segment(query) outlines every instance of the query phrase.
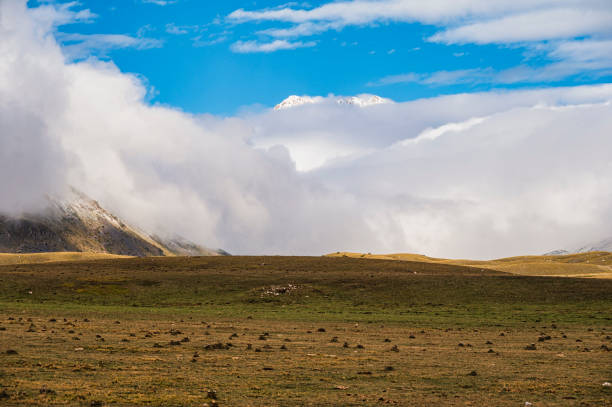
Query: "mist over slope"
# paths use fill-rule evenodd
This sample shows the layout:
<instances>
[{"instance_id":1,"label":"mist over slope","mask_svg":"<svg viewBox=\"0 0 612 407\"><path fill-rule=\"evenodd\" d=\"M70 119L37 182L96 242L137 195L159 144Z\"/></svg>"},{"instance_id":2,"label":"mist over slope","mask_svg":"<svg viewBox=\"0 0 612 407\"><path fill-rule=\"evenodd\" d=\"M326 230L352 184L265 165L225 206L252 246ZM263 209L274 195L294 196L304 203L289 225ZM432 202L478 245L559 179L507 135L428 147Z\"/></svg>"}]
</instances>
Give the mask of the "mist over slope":
<instances>
[{"instance_id":1,"label":"mist over slope","mask_svg":"<svg viewBox=\"0 0 612 407\"><path fill-rule=\"evenodd\" d=\"M240 114L232 118L189 114L173 108L149 104L147 82L136 75L123 73L111 62L92 58L76 63L68 62L53 35L59 22L54 4L48 2L31 11L23 0L0 2L0 170L5 175L0 181L0 212L16 217L45 209L45 194L64 195L69 184L100 201L101 205L132 225L156 235L177 234L210 247L222 247L232 253L321 254L336 250L425 253L434 257L487 258L545 252L557 247L573 247L612 231L612 137L612 85L460 94L402 103L387 103L364 107L337 103L337 96L289 109ZM70 22L71 15L63 15L61 25Z\"/></svg>"}]
</instances>

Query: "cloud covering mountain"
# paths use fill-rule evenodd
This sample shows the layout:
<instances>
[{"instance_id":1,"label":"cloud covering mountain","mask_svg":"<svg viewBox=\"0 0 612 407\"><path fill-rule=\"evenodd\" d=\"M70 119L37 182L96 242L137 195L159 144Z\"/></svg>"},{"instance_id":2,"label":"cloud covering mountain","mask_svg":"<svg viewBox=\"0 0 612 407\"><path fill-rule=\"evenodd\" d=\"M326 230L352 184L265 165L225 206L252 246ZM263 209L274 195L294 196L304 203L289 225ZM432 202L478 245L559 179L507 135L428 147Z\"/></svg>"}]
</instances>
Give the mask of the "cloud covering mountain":
<instances>
[{"instance_id":1,"label":"cloud covering mountain","mask_svg":"<svg viewBox=\"0 0 612 407\"><path fill-rule=\"evenodd\" d=\"M495 257L544 252L556 247L569 247L609 234L612 227L612 104L612 85L462 94L402 103L390 103L364 107L336 103L333 95L319 103L230 117L197 116L147 102L147 83L137 76L120 72L114 64L93 58L70 64L53 36L52 23L27 8L24 1L0 1L0 161L1 179L0 212L32 211L47 193L60 194L69 184L77 187L125 220L152 232L173 232L210 247L222 247L233 253L319 254L337 250L418 252L443 257Z\"/></svg>"}]
</instances>

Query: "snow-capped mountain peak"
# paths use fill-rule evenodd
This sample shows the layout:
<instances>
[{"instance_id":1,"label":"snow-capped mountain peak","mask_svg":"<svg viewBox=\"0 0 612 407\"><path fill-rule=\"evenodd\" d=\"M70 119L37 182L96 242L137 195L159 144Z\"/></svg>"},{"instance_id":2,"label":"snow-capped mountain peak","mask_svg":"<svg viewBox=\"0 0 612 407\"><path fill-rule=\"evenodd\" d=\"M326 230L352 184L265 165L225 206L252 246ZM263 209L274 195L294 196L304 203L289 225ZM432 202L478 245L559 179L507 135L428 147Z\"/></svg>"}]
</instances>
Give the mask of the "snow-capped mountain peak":
<instances>
[{"instance_id":1,"label":"snow-capped mountain peak","mask_svg":"<svg viewBox=\"0 0 612 407\"><path fill-rule=\"evenodd\" d=\"M275 106L274 110L282 110L290 108L307 104L314 104L320 102L315 98L308 96L303 96L291 95L280 103Z\"/></svg>"},{"instance_id":2,"label":"snow-capped mountain peak","mask_svg":"<svg viewBox=\"0 0 612 407\"><path fill-rule=\"evenodd\" d=\"M354 96L350 97L340 98L337 101L338 104L342 104L355 105L361 107L363 107L375 105L392 103L391 99L386 99L376 95L361 95L359 96Z\"/></svg>"},{"instance_id":3,"label":"snow-capped mountain peak","mask_svg":"<svg viewBox=\"0 0 612 407\"><path fill-rule=\"evenodd\" d=\"M274 107L274 110L284 110L308 104L316 104L323 103L330 100L339 105L352 105L360 107L365 107L375 105L394 103L393 101L376 95L364 94L362 95L347 97L339 97L331 96L327 98L316 96L318 97L290 95L290 96Z\"/></svg>"}]
</instances>

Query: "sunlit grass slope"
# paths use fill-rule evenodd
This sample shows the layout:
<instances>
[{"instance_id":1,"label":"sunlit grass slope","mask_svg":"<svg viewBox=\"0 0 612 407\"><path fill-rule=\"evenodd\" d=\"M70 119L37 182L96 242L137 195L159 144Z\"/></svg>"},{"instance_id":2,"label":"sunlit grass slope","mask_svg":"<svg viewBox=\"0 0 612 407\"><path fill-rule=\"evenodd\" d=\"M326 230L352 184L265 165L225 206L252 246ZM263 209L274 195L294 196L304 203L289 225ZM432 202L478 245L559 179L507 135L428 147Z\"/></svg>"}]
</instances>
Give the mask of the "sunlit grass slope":
<instances>
[{"instance_id":1,"label":"sunlit grass slope","mask_svg":"<svg viewBox=\"0 0 612 407\"><path fill-rule=\"evenodd\" d=\"M30 253L26 254L0 253L0 265L36 264L55 262L69 262L76 261L95 260L119 258L127 258L130 256L122 256L103 253L62 252L54 252L50 253Z\"/></svg>"}]
</instances>

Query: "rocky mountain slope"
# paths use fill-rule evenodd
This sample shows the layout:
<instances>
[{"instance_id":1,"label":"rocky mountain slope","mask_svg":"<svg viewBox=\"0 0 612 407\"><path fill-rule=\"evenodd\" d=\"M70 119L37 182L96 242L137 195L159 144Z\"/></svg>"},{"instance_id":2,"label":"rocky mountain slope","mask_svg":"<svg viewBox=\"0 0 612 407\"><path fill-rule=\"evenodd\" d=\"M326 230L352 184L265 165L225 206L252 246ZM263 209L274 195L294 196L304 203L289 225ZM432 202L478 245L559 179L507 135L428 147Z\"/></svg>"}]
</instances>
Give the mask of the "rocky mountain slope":
<instances>
[{"instance_id":1,"label":"rocky mountain slope","mask_svg":"<svg viewBox=\"0 0 612 407\"><path fill-rule=\"evenodd\" d=\"M133 256L161 256L184 255L194 256L205 255L219 255L225 252L208 249L180 238L166 239L151 236L127 224L103 208L94 200L73 189L70 197L62 200L49 198L47 207L38 213L14 217L0 214L0 253L80 252L105 253Z\"/></svg>"}]
</instances>

